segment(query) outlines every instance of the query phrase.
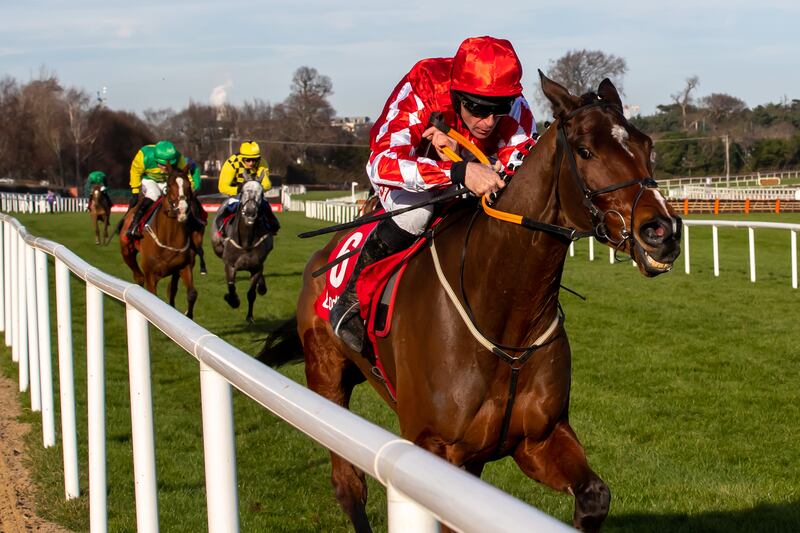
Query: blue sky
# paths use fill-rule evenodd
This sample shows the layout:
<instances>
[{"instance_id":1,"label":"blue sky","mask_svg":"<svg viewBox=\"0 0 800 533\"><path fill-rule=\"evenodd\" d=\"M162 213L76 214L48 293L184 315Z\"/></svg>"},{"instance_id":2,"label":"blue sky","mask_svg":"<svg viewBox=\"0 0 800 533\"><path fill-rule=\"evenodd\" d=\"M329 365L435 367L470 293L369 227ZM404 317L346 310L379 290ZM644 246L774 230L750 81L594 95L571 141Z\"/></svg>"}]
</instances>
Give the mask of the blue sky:
<instances>
[{"instance_id":1,"label":"blue sky","mask_svg":"<svg viewBox=\"0 0 800 533\"><path fill-rule=\"evenodd\" d=\"M697 75L700 81L696 97L722 91L742 99L750 106L800 97L800 3L796 0L727 1L673 0L666 2L623 1L583 2L568 0L546 2L426 1L248 1L108 1L0 0L0 76L9 75L23 82L37 77L42 66L57 75L64 85L81 87L93 94L105 87L110 108L140 112L148 108L184 108L190 100L209 104L212 93L234 104L257 98L276 104L288 95L292 75L299 66L309 66L332 78L334 93L329 100L339 116L358 115L377 117L392 88L406 71L420 58L452 56L464 37L490 35L511 39L523 64L525 93L533 104L537 70L572 49L592 49L619 56L627 61L623 100L649 115L684 86L686 77Z\"/></svg>"}]
</instances>

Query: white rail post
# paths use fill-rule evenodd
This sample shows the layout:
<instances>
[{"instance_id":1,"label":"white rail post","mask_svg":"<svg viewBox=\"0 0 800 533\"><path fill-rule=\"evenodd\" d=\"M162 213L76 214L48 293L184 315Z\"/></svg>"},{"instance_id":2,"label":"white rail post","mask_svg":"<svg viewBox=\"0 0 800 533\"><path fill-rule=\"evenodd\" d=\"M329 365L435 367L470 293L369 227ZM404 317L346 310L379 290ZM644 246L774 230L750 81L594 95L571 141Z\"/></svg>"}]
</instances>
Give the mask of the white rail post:
<instances>
[{"instance_id":1,"label":"white rail post","mask_svg":"<svg viewBox=\"0 0 800 533\"><path fill-rule=\"evenodd\" d=\"M690 251L689 226L684 224L683 229L683 248L685 268L685 273L690 275Z\"/></svg>"},{"instance_id":2,"label":"white rail post","mask_svg":"<svg viewBox=\"0 0 800 533\"><path fill-rule=\"evenodd\" d=\"M12 347L12 327L11 323L12 309L11 305L12 300L11 295L12 290L11 277L12 264L11 259L10 226L8 222L2 221L3 232L3 263L4 267L3 278L4 285L3 296L4 318L4 336L5 346Z\"/></svg>"},{"instance_id":3,"label":"white rail post","mask_svg":"<svg viewBox=\"0 0 800 533\"><path fill-rule=\"evenodd\" d=\"M574 241L571 241L569 247L569 255L570 257L574 257L575 253L575 250Z\"/></svg>"},{"instance_id":4,"label":"white rail post","mask_svg":"<svg viewBox=\"0 0 800 533\"><path fill-rule=\"evenodd\" d=\"M0 248L0 272L0 295L2 295L3 300L0 304L0 331L4 331L4 337L8 338L8 333L6 317L6 299L5 294L8 287L7 276L7 264L6 266L7 248L6 223L0 219Z\"/></svg>"},{"instance_id":5,"label":"white rail post","mask_svg":"<svg viewBox=\"0 0 800 533\"><path fill-rule=\"evenodd\" d=\"M440 531L439 524L436 518L429 512L423 508L394 488L391 484L386 484L387 496L387 510L388 532L438 533Z\"/></svg>"},{"instance_id":6,"label":"white rail post","mask_svg":"<svg viewBox=\"0 0 800 533\"><path fill-rule=\"evenodd\" d=\"M131 411L132 435L137 526L138 532L158 532L158 517L155 450L149 340L149 329L147 320L140 312L131 306L126 307L127 322L127 334Z\"/></svg>"},{"instance_id":7,"label":"white rail post","mask_svg":"<svg viewBox=\"0 0 800 533\"><path fill-rule=\"evenodd\" d=\"M18 242L16 229L12 227L9 230L10 266L11 276L9 289L11 301L11 306L9 314L10 318L10 325L12 352L12 361L19 362L19 310L18 271L19 263L17 258L18 248Z\"/></svg>"},{"instance_id":8,"label":"white rail post","mask_svg":"<svg viewBox=\"0 0 800 533\"><path fill-rule=\"evenodd\" d=\"M712 235L713 257L714 274L717 278L719 275L719 261L718 238L718 228L716 225L712 227Z\"/></svg>"},{"instance_id":9,"label":"white rail post","mask_svg":"<svg viewBox=\"0 0 800 533\"><path fill-rule=\"evenodd\" d=\"M25 282L26 276L26 249L27 245L21 235L17 231L17 285L15 288L18 294L18 312L17 317L18 331L17 342L19 346L19 388L20 392L24 392L28 391L29 385L29 366L28 351L26 286Z\"/></svg>"},{"instance_id":10,"label":"white rail post","mask_svg":"<svg viewBox=\"0 0 800 533\"><path fill-rule=\"evenodd\" d=\"M594 237L589 237L588 242L589 240L589 259L590 261L594 261L594 241L595 241Z\"/></svg>"},{"instance_id":11,"label":"white rail post","mask_svg":"<svg viewBox=\"0 0 800 533\"><path fill-rule=\"evenodd\" d=\"M35 249L30 245L25 245L25 254L26 276L25 278L27 310L27 323L29 354L30 382L30 397L31 411L36 412L41 412L41 381L39 351L39 343L36 286Z\"/></svg>"},{"instance_id":12,"label":"white rail post","mask_svg":"<svg viewBox=\"0 0 800 533\"><path fill-rule=\"evenodd\" d=\"M752 227L748 227L749 241L749 254L750 272L750 276L751 282L756 282L756 272L755 253L754 234L754 230Z\"/></svg>"},{"instance_id":13,"label":"white rail post","mask_svg":"<svg viewBox=\"0 0 800 533\"><path fill-rule=\"evenodd\" d=\"M70 273L66 265L60 260L55 258L58 346L62 441L64 472L65 496L67 500L76 498L80 496L79 485L74 379L71 308Z\"/></svg>"},{"instance_id":14,"label":"white rail post","mask_svg":"<svg viewBox=\"0 0 800 533\"><path fill-rule=\"evenodd\" d=\"M797 290L798 287L798 276L797 253L797 231L793 230L790 230L791 236L791 261L792 283L792 287Z\"/></svg>"},{"instance_id":15,"label":"white rail post","mask_svg":"<svg viewBox=\"0 0 800 533\"><path fill-rule=\"evenodd\" d=\"M47 448L55 445L55 425L53 391L52 360L50 333L50 319L49 288L47 264L47 254L40 250L36 250L36 288L38 317L39 351L41 378L41 389L43 436L43 445Z\"/></svg>"},{"instance_id":16,"label":"white rail post","mask_svg":"<svg viewBox=\"0 0 800 533\"><path fill-rule=\"evenodd\" d=\"M87 352L88 420L90 516L90 532L95 533L107 533L107 482L105 436L105 407L104 362L103 301L102 291L87 282L86 287L86 318Z\"/></svg>"},{"instance_id":17,"label":"white rail post","mask_svg":"<svg viewBox=\"0 0 800 533\"><path fill-rule=\"evenodd\" d=\"M610 264L614 264L614 249L610 248L609 249L609 262Z\"/></svg>"},{"instance_id":18,"label":"white rail post","mask_svg":"<svg viewBox=\"0 0 800 533\"><path fill-rule=\"evenodd\" d=\"M200 366L200 374L203 432L206 492L207 496L208 529L210 533L239 532L238 502L233 411L231 388L230 384L214 370L201 361Z\"/></svg>"}]
</instances>

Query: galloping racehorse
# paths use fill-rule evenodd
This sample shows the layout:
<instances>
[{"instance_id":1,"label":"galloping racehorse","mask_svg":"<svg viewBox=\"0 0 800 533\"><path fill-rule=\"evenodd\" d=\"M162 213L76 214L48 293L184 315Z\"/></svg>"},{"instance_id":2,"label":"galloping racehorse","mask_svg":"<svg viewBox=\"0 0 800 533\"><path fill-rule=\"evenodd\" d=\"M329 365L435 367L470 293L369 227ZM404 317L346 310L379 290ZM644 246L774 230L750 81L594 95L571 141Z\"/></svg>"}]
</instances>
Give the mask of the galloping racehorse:
<instances>
[{"instance_id":1,"label":"galloping racehorse","mask_svg":"<svg viewBox=\"0 0 800 533\"><path fill-rule=\"evenodd\" d=\"M89 211L94 227L96 240L95 241L96 244L101 244L100 235L100 223L103 223L103 244L106 245L109 238L108 233L108 227L110 222L111 206L107 197L102 193L100 185L93 185L89 200Z\"/></svg>"},{"instance_id":2,"label":"galloping racehorse","mask_svg":"<svg viewBox=\"0 0 800 533\"><path fill-rule=\"evenodd\" d=\"M145 225L142 238L132 243L125 234L132 217L132 212L127 213L120 231L120 242L122 255L125 262L132 270L135 281L156 295L158 281L167 276L171 276L168 291L170 305L174 307L179 275L187 290L187 307L186 316L192 319L194 305L197 298L197 292L194 286L192 271L196 253L192 242L193 230L190 214L190 203L192 199L191 182L186 174L173 170L168 177L166 191L157 204L157 208L152 216L147 215L142 219ZM141 265L136 261L139 254L141 255Z\"/></svg>"},{"instance_id":3,"label":"galloping racehorse","mask_svg":"<svg viewBox=\"0 0 800 533\"><path fill-rule=\"evenodd\" d=\"M324 249L314 254L306 267L297 312L297 334L293 336L284 329L272 335L259 358L271 365L289 361L294 340L302 341L308 387L347 408L354 386L366 379L398 414L402 436L478 476L487 462L510 455L527 476L575 498L573 526L585 531L598 530L610 507L610 489L589 466L583 448L568 421L572 358L559 304L559 290L566 254L571 240L591 235L621 253L628 253L645 277L668 272L679 253L681 222L656 188L651 166L652 140L625 120L618 92L609 80L602 81L597 92L577 97L540 73L542 90L552 105L555 120L530 151L493 207L456 209L436 227L425 248L409 262L396 294L389 335L376 341L386 380L394 386L394 397L377 370L369 342L363 354L352 352L333 335L330 325L315 313L315 303L325 282L311 273L325 265L339 235ZM365 511L367 492L364 472L332 453L332 476L336 497L358 531L371 531Z\"/></svg>"},{"instance_id":4,"label":"galloping racehorse","mask_svg":"<svg viewBox=\"0 0 800 533\"><path fill-rule=\"evenodd\" d=\"M263 187L256 179L243 183L239 206L232 220L221 230L213 232L211 240L214 251L224 262L228 291L224 296L225 301L234 309L239 307L240 302L235 285L236 271L246 271L250 273L250 286L247 293L248 309L246 319L250 324L254 323L253 308L257 293L263 296L268 291L263 273L263 265L273 246L273 236L259 211L264 195ZM214 227L218 227L215 220Z\"/></svg>"}]
</instances>

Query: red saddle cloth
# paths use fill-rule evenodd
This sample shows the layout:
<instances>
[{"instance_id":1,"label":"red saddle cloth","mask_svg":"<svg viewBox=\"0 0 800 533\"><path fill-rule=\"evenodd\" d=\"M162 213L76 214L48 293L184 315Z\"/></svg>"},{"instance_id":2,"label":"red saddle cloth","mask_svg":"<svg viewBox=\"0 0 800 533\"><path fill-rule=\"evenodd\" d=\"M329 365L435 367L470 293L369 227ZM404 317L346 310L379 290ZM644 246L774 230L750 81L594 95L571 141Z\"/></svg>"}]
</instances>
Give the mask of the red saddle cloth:
<instances>
[{"instance_id":1,"label":"red saddle cloth","mask_svg":"<svg viewBox=\"0 0 800 533\"><path fill-rule=\"evenodd\" d=\"M365 267L356 283L356 291L359 299L361 317L367 321L369 338L374 341L375 331L374 314L386 284L395 272L398 272L398 278L392 288L391 303L389 307L393 304L400 277L410 259L426 242L426 238L420 238L409 248L396 253ZM315 303L316 314L325 320L329 320L330 310L346 287L358 258L358 254L354 254L336 265L325 273L326 279L325 287ZM378 222L372 222L356 228L338 243L329 256L328 261L332 262L344 255L361 247L371 231L377 226ZM377 334L382 337L389 333L388 318L385 325ZM387 316L391 316L390 310Z\"/></svg>"}]
</instances>

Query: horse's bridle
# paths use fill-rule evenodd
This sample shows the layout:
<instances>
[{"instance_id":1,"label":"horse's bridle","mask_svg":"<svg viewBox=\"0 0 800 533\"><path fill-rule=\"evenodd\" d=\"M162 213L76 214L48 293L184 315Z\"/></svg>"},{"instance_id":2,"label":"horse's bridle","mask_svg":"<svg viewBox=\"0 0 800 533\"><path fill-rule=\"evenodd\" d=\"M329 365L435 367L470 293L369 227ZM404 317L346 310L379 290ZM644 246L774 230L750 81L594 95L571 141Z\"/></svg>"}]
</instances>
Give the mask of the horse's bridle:
<instances>
[{"instance_id":1,"label":"horse's bridle","mask_svg":"<svg viewBox=\"0 0 800 533\"><path fill-rule=\"evenodd\" d=\"M595 107L612 108L616 109L616 105L598 99L575 109L559 118L557 128L555 178L555 187L558 192L561 167L565 156L576 185L582 196L582 203L592 217L592 230L584 231L534 220L524 216L497 210L488 205L485 196L482 200L483 210L491 217L521 225L529 229L544 231L572 241L591 236L610 242L617 250L622 249L627 241L631 241L630 254L633 259L634 223L634 213L645 188L657 188L657 183L650 175L594 190L589 189L577 166L574 152L566 136L565 125L578 114ZM592 201L595 197L639 184L640 188L632 205L629 230L623 215L615 210L603 211ZM614 240L611 236L606 223L609 213L619 217L623 226L618 240Z\"/></svg>"}]
</instances>

